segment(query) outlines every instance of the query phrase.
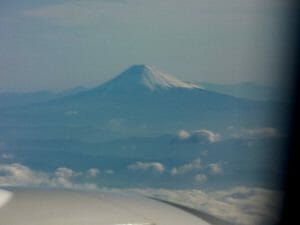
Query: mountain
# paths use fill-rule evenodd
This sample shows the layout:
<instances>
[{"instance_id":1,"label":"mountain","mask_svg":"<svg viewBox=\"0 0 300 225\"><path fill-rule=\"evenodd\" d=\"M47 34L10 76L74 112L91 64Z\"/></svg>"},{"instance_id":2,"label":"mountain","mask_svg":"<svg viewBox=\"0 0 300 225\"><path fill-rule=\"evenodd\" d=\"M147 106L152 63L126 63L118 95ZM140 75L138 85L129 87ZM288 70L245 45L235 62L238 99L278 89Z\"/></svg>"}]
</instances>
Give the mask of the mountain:
<instances>
[{"instance_id":1,"label":"mountain","mask_svg":"<svg viewBox=\"0 0 300 225\"><path fill-rule=\"evenodd\" d=\"M49 101L66 96L77 94L79 93L87 90L87 88L79 86L74 88L63 91L57 92L47 91L25 92L0 92L0 108L14 107L18 106L22 106L30 104L40 103Z\"/></svg>"},{"instance_id":2,"label":"mountain","mask_svg":"<svg viewBox=\"0 0 300 225\"><path fill-rule=\"evenodd\" d=\"M65 135L69 137L96 140L136 135L158 135L164 133L172 133L180 129L189 129L193 130L202 128L221 129L226 129L231 126L242 126L246 127L253 126L279 126L280 120L276 119L284 112L284 107L279 104L242 99L203 89L195 84L181 81L154 68L146 65L134 65L114 78L95 88L82 91L78 93L58 98L44 103L29 105L17 108L0 111L0 121L5 128L18 125L18 129L9 130L14 135L21 132L27 136L34 135L56 138ZM271 112L275 117L270 116Z\"/></svg>"},{"instance_id":3,"label":"mountain","mask_svg":"<svg viewBox=\"0 0 300 225\"><path fill-rule=\"evenodd\" d=\"M204 89L221 93L241 98L245 98L255 100L283 101L287 102L289 98L289 96L288 96L291 91L286 88L281 87L283 88L276 87L257 84L253 82L243 82L235 84L218 84L206 82L199 82L198 85Z\"/></svg>"},{"instance_id":4,"label":"mountain","mask_svg":"<svg viewBox=\"0 0 300 225\"><path fill-rule=\"evenodd\" d=\"M198 85L181 81L167 74L161 72L155 68L148 65L134 65L125 71L115 78L100 86L97 90L102 91L119 91L117 92L123 91L142 90L142 89L150 91L158 91L174 89L178 88L179 89L197 89L201 88Z\"/></svg>"}]
</instances>

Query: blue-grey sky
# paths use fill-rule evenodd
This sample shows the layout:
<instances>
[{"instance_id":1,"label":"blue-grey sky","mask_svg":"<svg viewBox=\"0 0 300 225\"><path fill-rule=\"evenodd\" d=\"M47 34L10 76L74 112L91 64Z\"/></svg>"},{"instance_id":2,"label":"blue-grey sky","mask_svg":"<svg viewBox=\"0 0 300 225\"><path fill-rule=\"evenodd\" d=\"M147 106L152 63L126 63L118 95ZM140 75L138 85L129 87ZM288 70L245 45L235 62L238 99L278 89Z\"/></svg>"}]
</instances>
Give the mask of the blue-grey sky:
<instances>
[{"instance_id":1,"label":"blue-grey sky","mask_svg":"<svg viewBox=\"0 0 300 225\"><path fill-rule=\"evenodd\" d=\"M0 91L12 90L27 91L46 89L60 90L80 85L87 86L94 86L111 78L133 64L150 64L183 80L196 81L207 81L221 83L234 83L249 80L265 84L280 84L279 76L284 56L279 50L284 48L285 42L283 1L277 0L166 0L34 0L23 1L11 0L1 0L0 5Z\"/></svg>"}]
</instances>

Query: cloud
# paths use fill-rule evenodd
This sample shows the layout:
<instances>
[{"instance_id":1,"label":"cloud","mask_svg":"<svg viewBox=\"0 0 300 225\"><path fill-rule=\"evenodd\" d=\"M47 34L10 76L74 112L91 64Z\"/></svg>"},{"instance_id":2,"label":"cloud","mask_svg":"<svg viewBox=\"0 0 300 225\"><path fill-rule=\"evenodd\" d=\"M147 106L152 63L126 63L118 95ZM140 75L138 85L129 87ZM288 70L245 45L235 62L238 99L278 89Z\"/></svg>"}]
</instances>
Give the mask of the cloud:
<instances>
[{"instance_id":1,"label":"cloud","mask_svg":"<svg viewBox=\"0 0 300 225\"><path fill-rule=\"evenodd\" d=\"M232 135L234 138L247 139L256 139L273 138L282 136L279 131L278 129L270 127L261 127L259 128L243 128L239 130Z\"/></svg>"},{"instance_id":2,"label":"cloud","mask_svg":"<svg viewBox=\"0 0 300 225\"><path fill-rule=\"evenodd\" d=\"M192 171L199 170L203 168L203 164L200 158L199 158L190 162L179 167L173 167L171 171L171 175L173 176L182 175Z\"/></svg>"},{"instance_id":3,"label":"cloud","mask_svg":"<svg viewBox=\"0 0 300 225\"><path fill-rule=\"evenodd\" d=\"M175 142L192 143L201 143L205 144L212 143L219 141L221 136L219 134L209 130L205 129L200 129L202 130L197 130L190 133L185 130L180 130L178 133L176 139L175 137Z\"/></svg>"},{"instance_id":4,"label":"cloud","mask_svg":"<svg viewBox=\"0 0 300 225\"><path fill-rule=\"evenodd\" d=\"M96 176L100 175L100 171L96 168L91 168L87 171L88 175L88 176L93 177L98 177Z\"/></svg>"},{"instance_id":5,"label":"cloud","mask_svg":"<svg viewBox=\"0 0 300 225\"><path fill-rule=\"evenodd\" d=\"M190 134L185 130L181 130L178 132L178 136L177 134L178 139L183 140L187 140L190 136Z\"/></svg>"},{"instance_id":6,"label":"cloud","mask_svg":"<svg viewBox=\"0 0 300 225\"><path fill-rule=\"evenodd\" d=\"M220 174L224 171L222 171L222 167L220 163L210 163L208 166L209 169L211 174Z\"/></svg>"},{"instance_id":7,"label":"cloud","mask_svg":"<svg viewBox=\"0 0 300 225\"><path fill-rule=\"evenodd\" d=\"M204 174L198 174L194 177L194 181L198 183L205 183L207 180L207 176Z\"/></svg>"},{"instance_id":8,"label":"cloud","mask_svg":"<svg viewBox=\"0 0 300 225\"><path fill-rule=\"evenodd\" d=\"M130 170L135 170L133 171L139 170L143 171L150 170L161 173L164 172L165 168L164 165L158 162L136 162L136 163L129 165L128 168Z\"/></svg>"},{"instance_id":9,"label":"cloud","mask_svg":"<svg viewBox=\"0 0 300 225\"><path fill-rule=\"evenodd\" d=\"M59 177L70 178L74 176L75 175L74 171L68 168L62 167L57 169L56 168L55 174L54 172L55 176Z\"/></svg>"},{"instance_id":10,"label":"cloud","mask_svg":"<svg viewBox=\"0 0 300 225\"><path fill-rule=\"evenodd\" d=\"M32 171L31 169L27 167L20 164L14 163L12 164L1 164L0 167L0 185L3 186L8 186L33 185L33 186L40 185L47 183L48 179L46 175L47 174Z\"/></svg>"},{"instance_id":11,"label":"cloud","mask_svg":"<svg viewBox=\"0 0 300 225\"><path fill-rule=\"evenodd\" d=\"M209 130L203 129L202 130L198 130L192 133L191 137L191 141L196 142L206 142L211 143L216 142L220 139L220 135Z\"/></svg>"},{"instance_id":12,"label":"cloud","mask_svg":"<svg viewBox=\"0 0 300 225\"><path fill-rule=\"evenodd\" d=\"M258 224L274 224L278 221L278 217L280 208L280 203L282 199L282 192L259 188L241 186L223 190L213 191L203 191L198 189L184 190L152 189L113 189L116 191L124 191L137 193L147 196L159 198L178 203L204 211L237 224L247 225ZM95 184L86 182L85 179L89 179L88 176L89 171L97 171L92 168L84 172L78 172L66 167L60 167L53 171L48 173L34 170L21 164L14 163L12 164L0 164L0 186L28 186L55 187L75 189L80 189L99 190L100 188ZM156 162L144 163L139 162L131 165L137 165L133 168L144 168L143 170L158 168L162 169L161 164ZM10 197L8 193L0 191L0 207L7 202ZM208 179L205 174L197 174L194 180L202 183ZM77 182L75 178L82 178Z\"/></svg>"},{"instance_id":13,"label":"cloud","mask_svg":"<svg viewBox=\"0 0 300 225\"><path fill-rule=\"evenodd\" d=\"M279 212L283 194L279 192L267 189L248 187L234 187L234 188L218 191L204 191L196 189L188 190L151 189L130 189L127 191L140 194L147 196L166 200L184 205L201 210L236 224L246 225L263 224L276 224L278 221L280 213Z\"/></svg>"},{"instance_id":14,"label":"cloud","mask_svg":"<svg viewBox=\"0 0 300 225\"><path fill-rule=\"evenodd\" d=\"M227 217L228 219L240 224L272 224L277 220L276 215L280 209L280 205L279 203L282 197L279 192L258 188L236 187L229 190L210 193L209 196L216 198L207 207L208 211L217 215L224 216L224 212L228 214ZM217 206L220 201L224 206L228 207L228 210L224 211L222 205Z\"/></svg>"},{"instance_id":15,"label":"cloud","mask_svg":"<svg viewBox=\"0 0 300 225\"><path fill-rule=\"evenodd\" d=\"M10 164L0 164L0 186L4 187L7 186L26 186L33 187L37 186L48 187L55 187L75 189L96 189L98 185L91 183L85 182L86 177L84 173L73 171L72 169L64 167L57 168L53 173L49 173L32 170L32 169L26 166L16 163ZM76 178L81 178L80 182L76 182Z\"/></svg>"}]
</instances>

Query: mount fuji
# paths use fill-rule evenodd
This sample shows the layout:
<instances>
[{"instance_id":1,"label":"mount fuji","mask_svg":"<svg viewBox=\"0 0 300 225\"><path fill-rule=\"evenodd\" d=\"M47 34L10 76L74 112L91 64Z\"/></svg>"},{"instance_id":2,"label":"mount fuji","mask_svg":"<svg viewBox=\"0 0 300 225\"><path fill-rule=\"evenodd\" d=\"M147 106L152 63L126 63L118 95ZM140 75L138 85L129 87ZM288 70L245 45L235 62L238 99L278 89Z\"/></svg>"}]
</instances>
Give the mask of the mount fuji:
<instances>
[{"instance_id":1,"label":"mount fuji","mask_svg":"<svg viewBox=\"0 0 300 225\"><path fill-rule=\"evenodd\" d=\"M197 89L201 88L198 85L181 81L175 78L170 75L163 73L155 68L148 65L134 65L125 71L115 78L101 86L100 85L100 89L110 90L128 90L126 91L137 89L146 89L152 91L157 91L175 89L175 88L182 89Z\"/></svg>"},{"instance_id":2,"label":"mount fuji","mask_svg":"<svg viewBox=\"0 0 300 225\"><path fill-rule=\"evenodd\" d=\"M203 89L197 84L181 81L148 65L134 65L112 79L95 88L86 90L72 95L66 96L47 102L20 107L16 109L5 109L0 116L0 121L8 115L11 121L17 121L17 124L30 124L39 127L61 127L60 131L47 133L51 136L55 134L59 135L65 129L72 130L67 134L73 137L94 137L98 139L105 136L118 137L137 135L158 135L168 133L173 133L180 129L191 129L208 128L217 130L224 129L230 126L274 126L274 118L269 116L271 111L281 114L282 110L278 104L267 102L247 100ZM7 126L7 118L4 122ZM34 134L40 135L39 131Z\"/></svg>"}]
</instances>

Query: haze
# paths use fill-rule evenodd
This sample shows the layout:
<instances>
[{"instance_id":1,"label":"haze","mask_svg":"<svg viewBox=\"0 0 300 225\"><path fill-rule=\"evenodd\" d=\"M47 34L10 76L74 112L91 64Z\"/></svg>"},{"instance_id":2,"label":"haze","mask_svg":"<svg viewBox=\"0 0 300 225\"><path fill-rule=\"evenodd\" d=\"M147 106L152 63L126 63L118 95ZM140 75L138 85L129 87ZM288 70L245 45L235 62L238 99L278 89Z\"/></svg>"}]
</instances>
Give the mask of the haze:
<instances>
[{"instance_id":1,"label":"haze","mask_svg":"<svg viewBox=\"0 0 300 225\"><path fill-rule=\"evenodd\" d=\"M0 91L30 91L46 89L59 90L81 85L86 86L95 86L111 78L122 71L130 65L144 63L156 66L162 70L173 74L181 80L198 81L207 81L219 83L235 83L249 80L259 83L271 85L276 85L281 82L280 77L284 56L281 50L285 48L284 7L282 1L230 0L221 3L215 0L190 0L186 1L172 0L128 0L76 1L47 0L41 1L33 0L24 2L3 0L0 5Z\"/></svg>"}]
</instances>

